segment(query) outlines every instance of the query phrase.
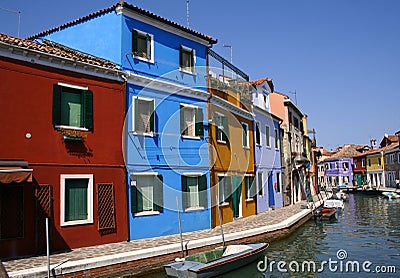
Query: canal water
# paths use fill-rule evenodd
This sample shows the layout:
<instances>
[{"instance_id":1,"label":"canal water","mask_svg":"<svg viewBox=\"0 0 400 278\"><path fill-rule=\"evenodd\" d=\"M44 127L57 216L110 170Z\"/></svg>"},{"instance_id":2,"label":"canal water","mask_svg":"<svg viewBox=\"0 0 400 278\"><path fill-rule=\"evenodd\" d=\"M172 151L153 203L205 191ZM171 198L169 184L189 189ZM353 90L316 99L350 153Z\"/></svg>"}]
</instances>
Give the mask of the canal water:
<instances>
[{"instance_id":1,"label":"canal water","mask_svg":"<svg viewBox=\"0 0 400 278\"><path fill-rule=\"evenodd\" d=\"M220 276L221 278L234 277L355 277L400 277L400 200L391 200L379 195L371 195L362 193L348 194L348 200L345 204L345 209L338 215L336 220L326 221L309 221L289 237L271 244L264 256L257 261L242 268ZM163 272L146 277L166 277Z\"/></svg>"}]
</instances>

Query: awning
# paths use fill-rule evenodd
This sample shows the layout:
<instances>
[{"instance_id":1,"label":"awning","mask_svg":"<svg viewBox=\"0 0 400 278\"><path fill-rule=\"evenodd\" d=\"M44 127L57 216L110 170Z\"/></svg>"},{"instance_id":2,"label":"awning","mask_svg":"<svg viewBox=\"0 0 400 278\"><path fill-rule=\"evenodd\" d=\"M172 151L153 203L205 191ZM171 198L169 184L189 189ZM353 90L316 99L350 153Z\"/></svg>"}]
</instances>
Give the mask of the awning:
<instances>
[{"instance_id":1,"label":"awning","mask_svg":"<svg viewBox=\"0 0 400 278\"><path fill-rule=\"evenodd\" d=\"M28 182L32 182L32 175L33 169L29 169L20 167L0 167L0 183L2 184L17 183Z\"/></svg>"}]
</instances>

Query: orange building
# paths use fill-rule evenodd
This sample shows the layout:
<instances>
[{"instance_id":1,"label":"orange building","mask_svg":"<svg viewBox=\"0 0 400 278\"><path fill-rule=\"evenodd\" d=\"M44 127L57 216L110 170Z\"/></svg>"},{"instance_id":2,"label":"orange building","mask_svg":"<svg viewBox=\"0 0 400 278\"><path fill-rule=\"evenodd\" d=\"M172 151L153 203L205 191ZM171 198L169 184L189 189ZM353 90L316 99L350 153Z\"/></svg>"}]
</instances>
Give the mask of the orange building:
<instances>
[{"instance_id":1,"label":"orange building","mask_svg":"<svg viewBox=\"0 0 400 278\"><path fill-rule=\"evenodd\" d=\"M245 217L256 214L256 189L253 185L255 173L254 166L254 130L251 93L252 88L248 81L248 76L214 52L209 49L209 59L214 58L214 62L219 62L233 71L227 74L220 72L220 68L209 67L210 75L208 79L210 98L208 105L208 117L211 124L209 129L211 169L210 168L212 211L212 227L219 225L218 202L222 223L228 223L237 218Z\"/></svg>"}]
</instances>

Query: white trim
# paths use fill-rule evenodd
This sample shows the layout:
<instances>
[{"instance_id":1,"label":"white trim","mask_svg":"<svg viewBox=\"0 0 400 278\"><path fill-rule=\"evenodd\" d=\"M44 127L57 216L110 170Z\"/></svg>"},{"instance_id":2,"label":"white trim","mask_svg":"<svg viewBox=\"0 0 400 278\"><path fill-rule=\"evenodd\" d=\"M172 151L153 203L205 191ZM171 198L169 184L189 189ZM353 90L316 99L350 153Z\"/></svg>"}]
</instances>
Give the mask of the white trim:
<instances>
[{"instance_id":1,"label":"white trim","mask_svg":"<svg viewBox=\"0 0 400 278\"><path fill-rule=\"evenodd\" d=\"M146 36L148 35L151 37L150 46L151 51L150 56L151 56L150 59L144 58L145 57L135 56L135 55L132 48L132 56L136 59L146 62L154 64L154 35L150 33L139 30L134 28L132 29L139 33L138 34ZM133 46L133 41L132 44Z\"/></svg>"},{"instance_id":2,"label":"white trim","mask_svg":"<svg viewBox=\"0 0 400 278\"><path fill-rule=\"evenodd\" d=\"M203 173L199 172L186 172L182 173L183 176L192 177L198 177L204 175Z\"/></svg>"},{"instance_id":3,"label":"white trim","mask_svg":"<svg viewBox=\"0 0 400 278\"><path fill-rule=\"evenodd\" d=\"M186 139L190 139L199 140L202 138L200 136L196 136L182 135L182 138Z\"/></svg>"},{"instance_id":4,"label":"white trim","mask_svg":"<svg viewBox=\"0 0 400 278\"><path fill-rule=\"evenodd\" d=\"M199 107L195 105L183 103L180 103L181 106L189 108L198 109Z\"/></svg>"},{"instance_id":5,"label":"white trim","mask_svg":"<svg viewBox=\"0 0 400 278\"><path fill-rule=\"evenodd\" d=\"M160 174L157 172L133 172L131 173L130 174L130 175L139 176L156 176Z\"/></svg>"},{"instance_id":6,"label":"white trim","mask_svg":"<svg viewBox=\"0 0 400 278\"><path fill-rule=\"evenodd\" d=\"M158 211L141 211L143 212L134 213L134 216L147 216L158 215L161 213Z\"/></svg>"},{"instance_id":7,"label":"white trim","mask_svg":"<svg viewBox=\"0 0 400 278\"><path fill-rule=\"evenodd\" d=\"M205 208L201 206L197 206L199 207L189 207L184 210L184 212L188 212L197 211L204 210Z\"/></svg>"},{"instance_id":8,"label":"white trim","mask_svg":"<svg viewBox=\"0 0 400 278\"><path fill-rule=\"evenodd\" d=\"M192 40L204 45L209 45L209 42L182 30L179 29L167 24L161 22L155 19L151 18L147 16L131 10L129 8L117 7L116 11L118 15L119 14L122 14L121 13L126 16L137 20L147 24L151 25L160 29L174 34L183 37L187 39Z\"/></svg>"},{"instance_id":9,"label":"white trim","mask_svg":"<svg viewBox=\"0 0 400 278\"><path fill-rule=\"evenodd\" d=\"M93 201L94 203L93 196L94 196L93 191L93 185L94 181L93 174L61 174L60 177L60 227L66 226L86 224L93 224ZM87 202L87 210L88 216L86 220L65 221L65 179L88 179Z\"/></svg>"},{"instance_id":10,"label":"white trim","mask_svg":"<svg viewBox=\"0 0 400 278\"><path fill-rule=\"evenodd\" d=\"M89 129L80 127L71 126L59 125L55 125L55 128L75 130L84 131L89 131Z\"/></svg>"},{"instance_id":11,"label":"white trim","mask_svg":"<svg viewBox=\"0 0 400 278\"><path fill-rule=\"evenodd\" d=\"M60 82L58 82L59 87L60 86L72 88L82 90L88 90L88 87L84 87L82 86L69 84Z\"/></svg>"},{"instance_id":12,"label":"white trim","mask_svg":"<svg viewBox=\"0 0 400 278\"><path fill-rule=\"evenodd\" d=\"M181 65L180 63L183 61L180 61L179 65L179 70L182 72L193 75L196 75L196 53L195 49L190 48L183 45L180 45L180 47L179 52L181 52L181 50L183 50L187 52L190 52L193 57L193 61L194 63L195 64L191 65L190 70L187 70L181 67ZM180 53L179 53L180 57L182 57L182 53ZM191 58L190 61L192 60Z\"/></svg>"}]
</instances>

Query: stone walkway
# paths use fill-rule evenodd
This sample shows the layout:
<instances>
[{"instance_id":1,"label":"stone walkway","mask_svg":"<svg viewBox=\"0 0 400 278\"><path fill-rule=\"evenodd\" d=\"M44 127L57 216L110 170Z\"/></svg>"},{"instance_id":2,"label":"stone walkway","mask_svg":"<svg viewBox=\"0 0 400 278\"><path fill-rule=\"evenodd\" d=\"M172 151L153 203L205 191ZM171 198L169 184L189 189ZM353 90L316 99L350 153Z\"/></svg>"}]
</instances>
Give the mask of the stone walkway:
<instances>
[{"instance_id":1,"label":"stone walkway","mask_svg":"<svg viewBox=\"0 0 400 278\"><path fill-rule=\"evenodd\" d=\"M136 240L127 242L114 243L74 249L70 251L51 255L51 264L61 264L66 261L70 262L102 256L111 255L138 250L141 250L171 244L175 244L180 242L179 234L168 236ZM229 234L248 230L254 228L264 227L280 223L284 220L289 218L304 210L305 201L291 206L279 208L275 210L270 210L260 214L244 218L238 219L233 222L225 224L223 226L225 237ZM21 258L2 262L8 273L33 268L47 266L47 256L33 256L35 257ZM206 239L211 237L220 235L220 228L218 227L212 229L186 233L183 234L183 242L199 239Z\"/></svg>"}]
</instances>

